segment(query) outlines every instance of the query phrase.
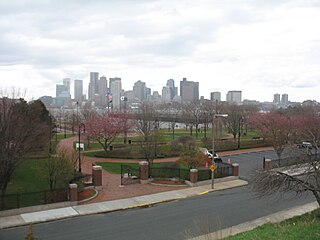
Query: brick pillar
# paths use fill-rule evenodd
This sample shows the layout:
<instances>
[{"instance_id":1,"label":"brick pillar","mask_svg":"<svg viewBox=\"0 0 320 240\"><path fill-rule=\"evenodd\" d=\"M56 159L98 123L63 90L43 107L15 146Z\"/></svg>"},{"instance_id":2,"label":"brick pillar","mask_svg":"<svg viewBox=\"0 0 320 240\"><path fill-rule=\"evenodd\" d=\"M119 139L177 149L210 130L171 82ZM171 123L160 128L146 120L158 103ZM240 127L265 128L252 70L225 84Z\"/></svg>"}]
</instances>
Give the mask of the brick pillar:
<instances>
[{"instance_id":1,"label":"brick pillar","mask_svg":"<svg viewBox=\"0 0 320 240\"><path fill-rule=\"evenodd\" d=\"M239 164L237 163L233 163L232 166L233 172L233 176L235 176L239 177Z\"/></svg>"},{"instance_id":2,"label":"brick pillar","mask_svg":"<svg viewBox=\"0 0 320 240\"><path fill-rule=\"evenodd\" d=\"M92 166L92 178L94 187L98 189L101 188L102 188L102 168L103 167L95 165L97 166Z\"/></svg>"},{"instance_id":3,"label":"brick pillar","mask_svg":"<svg viewBox=\"0 0 320 240\"><path fill-rule=\"evenodd\" d=\"M272 166L271 165L271 159L265 159L264 164L264 170L267 171L271 170Z\"/></svg>"},{"instance_id":4,"label":"brick pillar","mask_svg":"<svg viewBox=\"0 0 320 240\"><path fill-rule=\"evenodd\" d=\"M77 202L78 200L78 193L77 184L69 184L69 201L72 202Z\"/></svg>"},{"instance_id":5,"label":"brick pillar","mask_svg":"<svg viewBox=\"0 0 320 240\"><path fill-rule=\"evenodd\" d=\"M146 161L141 161L139 162L140 172L140 183L142 183L143 184L148 182L149 176L149 163Z\"/></svg>"},{"instance_id":6,"label":"brick pillar","mask_svg":"<svg viewBox=\"0 0 320 240\"><path fill-rule=\"evenodd\" d=\"M192 184L196 184L198 180L198 170L196 169L190 169L190 181Z\"/></svg>"}]
</instances>

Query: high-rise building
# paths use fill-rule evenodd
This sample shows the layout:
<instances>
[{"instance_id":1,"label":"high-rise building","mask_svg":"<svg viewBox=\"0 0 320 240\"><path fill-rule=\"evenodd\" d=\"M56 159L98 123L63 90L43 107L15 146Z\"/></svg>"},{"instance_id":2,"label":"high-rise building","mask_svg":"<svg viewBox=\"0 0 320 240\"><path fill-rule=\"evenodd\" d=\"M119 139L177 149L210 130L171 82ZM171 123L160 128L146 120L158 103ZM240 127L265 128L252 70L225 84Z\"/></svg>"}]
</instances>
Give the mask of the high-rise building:
<instances>
[{"instance_id":1,"label":"high-rise building","mask_svg":"<svg viewBox=\"0 0 320 240\"><path fill-rule=\"evenodd\" d=\"M83 100L83 81L81 80L74 80L74 98L77 102L81 103Z\"/></svg>"},{"instance_id":2,"label":"high-rise building","mask_svg":"<svg viewBox=\"0 0 320 240\"><path fill-rule=\"evenodd\" d=\"M187 81L186 77L185 79L184 77L182 81L180 81L180 94L182 101L198 101L199 99L199 82Z\"/></svg>"},{"instance_id":3,"label":"high-rise building","mask_svg":"<svg viewBox=\"0 0 320 240\"><path fill-rule=\"evenodd\" d=\"M284 104L285 105L289 103L288 96L288 94L282 94L281 97L281 104Z\"/></svg>"},{"instance_id":4,"label":"high-rise building","mask_svg":"<svg viewBox=\"0 0 320 240\"><path fill-rule=\"evenodd\" d=\"M121 80L119 77L118 79L111 82L110 85L110 91L112 95L112 106L114 110L121 109Z\"/></svg>"},{"instance_id":5,"label":"high-rise building","mask_svg":"<svg viewBox=\"0 0 320 240\"><path fill-rule=\"evenodd\" d=\"M64 78L63 81L63 85L66 86L67 91L70 93L70 83L71 79L69 78Z\"/></svg>"},{"instance_id":6,"label":"high-rise building","mask_svg":"<svg viewBox=\"0 0 320 240\"><path fill-rule=\"evenodd\" d=\"M88 97L90 101L94 101L95 97L95 95L99 93L98 87L99 88L98 82L99 78L99 73L97 72L90 72L90 80L88 90Z\"/></svg>"},{"instance_id":7,"label":"high-rise building","mask_svg":"<svg viewBox=\"0 0 320 240\"><path fill-rule=\"evenodd\" d=\"M107 90L107 78L105 76L101 76L99 80L98 87L99 92L99 96L100 100L99 103L102 107L106 107L107 105L107 96L108 98L107 93L108 93Z\"/></svg>"},{"instance_id":8,"label":"high-rise building","mask_svg":"<svg viewBox=\"0 0 320 240\"><path fill-rule=\"evenodd\" d=\"M273 103L276 104L280 104L280 94L276 93L275 95L274 93Z\"/></svg>"},{"instance_id":9,"label":"high-rise building","mask_svg":"<svg viewBox=\"0 0 320 240\"><path fill-rule=\"evenodd\" d=\"M211 92L210 96L210 100L212 101L216 101L220 102L221 100L221 92Z\"/></svg>"},{"instance_id":10,"label":"high-rise building","mask_svg":"<svg viewBox=\"0 0 320 240\"><path fill-rule=\"evenodd\" d=\"M56 87L56 93L55 104L58 106L62 106L64 105L66 101L71 99L70 90L70 79L68 78L64 79L63 80L63 84L57 84Z\"/></svg>"},{"instance_id":11,"label":"high-rise building","mask_svg":"<svg viewBox=\"0 0 320 240\"><path fill-rule=\"evenodd\" d=\"M242 91L228 91L226 98L226 100L227 102L241 104L242 100Z\"/></svg>"},{"instance_id":12,"label":"high-rise building","mask_svg":"<svg viewBox=\"0 0 320 240\"><path fill-rule=\"evenodd\" d=\"M172 92L172 88L171 88L168 86L164 86L162 89L162 101L165 102L171 102L172 98L173 100Z\"/></svg>"},{"instance_id":13,"label":"high-rise building","mask_svg":"<svg viewBox=\"0 0 320 240\"><path fill-rule=\"evenodd\" d=\"M178 93L178 88L176 87L175 86L174 80L173 79L169 79L168 81L167 79L167 83L166 86L170 88L171 92L171 101Z\"/></svg>"},{"instance_id":14,"label":"high-rise building","mask_svg":"<svg viewBox=\"0 0 320 240\"><path fill-rule=\"evenodd\" d=\"M144 101L147 97L147 90L145 82L143 82L140 80L138 80L138 81L134 83L133 90L134 98L139 99L137 100Z\"/></svg>"}]
</instances>

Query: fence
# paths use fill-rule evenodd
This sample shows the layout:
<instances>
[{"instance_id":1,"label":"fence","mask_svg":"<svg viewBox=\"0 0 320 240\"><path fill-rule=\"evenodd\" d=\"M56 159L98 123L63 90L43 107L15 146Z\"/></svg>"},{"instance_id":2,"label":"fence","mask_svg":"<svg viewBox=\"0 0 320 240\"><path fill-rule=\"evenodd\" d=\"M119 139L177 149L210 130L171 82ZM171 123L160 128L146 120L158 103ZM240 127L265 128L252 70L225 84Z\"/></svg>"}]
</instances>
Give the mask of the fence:
<instances>
[{"instance_id":1,"label":"fence","mask_svg":"<svg viewBox=\"0 0 320 240\"><path fill-rule=\"evenodd\" d=\"M18 208L47 204L61 202L68 201L69 190L67 189L58 189L51 191L49 190L33 192L23 193L7 194L3 196L0 196L0 210L8 210Z\"/></svg>"},{"instance_id":2,"label":"fence","mask_svg":"<svg viewBox=\"0 0 320 240\"><path fill-rule=\"evenodd\" d=\"M319 154L311 154L313 155L309 155L301 156L303 155L297 156L292 156L279 159L273 159L271 160L271 164L272 168L282 167L294 165L304 163L311 162L316 160L319 158Z\"/></svg>"},{"instance_id":3,"label":"fence","mask_svg":"<svg viewBox=\"0 0 320 240\"><path fill-rule=\"evenodd\" d=\"M233 174L233 170L231 165L229 164L224 163L220 163L216 165L216 168L214 172L214 178L220 178L230 176L234 175ZM202 181L209 180L212 178L210 169L204 168L206 169L199 169L198 172L198 181Z\"/></svg>"},{"instance_id":4,"label":"fence","mask_svg":"<svg viewBox=\"0 0 320 240\"><path fill-rule=\"evenodd\" d=\"M176 178L186 180L190 180L190 173L189 169L185 169L172 167L150 167L150 177L153 178Z\"/></svg>"},{"instance_id":5,"label":"fence","mask_svg":"<svg viewBox=\"0 0 320 240\"><path fill-rule=\"evenodd\" d=\"M169 167L150 167L150 177L155 178L176 178L184 180L190 180L190 171L189 169L185 169ZM216 178L220 178L230 176L234 175L233 174L232 166L228 164L224 163L220 163L216 165L216 168L214 172L214 177ZM202 181L211 179L211 170L207 168L203 169L198 169L198 181Z\"/></svg>"}]
</instances>

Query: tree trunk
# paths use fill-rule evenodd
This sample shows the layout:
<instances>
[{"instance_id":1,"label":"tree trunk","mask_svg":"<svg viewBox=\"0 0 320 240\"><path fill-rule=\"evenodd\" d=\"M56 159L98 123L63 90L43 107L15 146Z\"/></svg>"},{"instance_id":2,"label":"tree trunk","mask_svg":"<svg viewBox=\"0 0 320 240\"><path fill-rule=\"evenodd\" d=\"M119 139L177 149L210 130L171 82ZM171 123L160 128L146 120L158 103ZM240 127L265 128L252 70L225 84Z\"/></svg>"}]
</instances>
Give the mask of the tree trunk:
<instances>
[{"instance_id":1,"label":"tree trunk","mask_svg":"<svg viewBox=\"0 0 320 240\"><path fill-rule=\"evenodd\" d=\"M318 191L312 191L312 192L316 199L319 206L320 208L320 192Z\"/></svg>"}]
</instances>

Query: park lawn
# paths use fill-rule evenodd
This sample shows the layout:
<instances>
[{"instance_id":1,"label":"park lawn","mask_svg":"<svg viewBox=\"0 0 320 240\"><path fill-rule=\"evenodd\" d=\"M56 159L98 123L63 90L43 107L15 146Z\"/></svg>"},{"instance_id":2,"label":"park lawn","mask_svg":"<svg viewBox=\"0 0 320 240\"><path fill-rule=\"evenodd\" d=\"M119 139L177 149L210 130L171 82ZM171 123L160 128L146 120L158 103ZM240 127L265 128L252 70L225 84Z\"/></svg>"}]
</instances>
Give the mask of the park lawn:
<instances>
[{"instance_id":1,"label":"park lawn","mask_svg":"<svg viewBox=\"0 0 320 240\"><path fill-rule=\"evenodd\" d=\"M254 229L253 230L225 238L227 240L254 240L258 239L275 240L282 239L291 240L302 239L307 240L320 239L320 209L318 208L312 212L286 220L282 222L274 224L265 224Z\"/></svg>"},{"instance_id":2,"label":"park lawn","mask_svg":"<svg viewBox=\"0 0 320 240\"><path fill-rule=\"evenodd\" d=\"M98 162L95 164L99 165L105 170L114 174L121 174L121 164L134 168L138 169L139 167L139 163L130 163L112 162ZM170 165L174 163L172 162L163 162L161 163L153 163L152 166L154 167L158 167L166 165ZM187 168L181 165L180 167L187 169Z\"/></svg>"},{"instance_id":3,"label":"park lawn","mask_svg":"<svg viewBox=\"0 0 320 240\"><path fill-rule=\"evenodd\" d=\"M31 192L45 190L49 189L46 176L45 169L45 159L34 159L30 160L26 159L16 168L12 176L7 188L6 194L14 193L18 192L22 193L23 192Z\"/></svg>"}]
</instances>

